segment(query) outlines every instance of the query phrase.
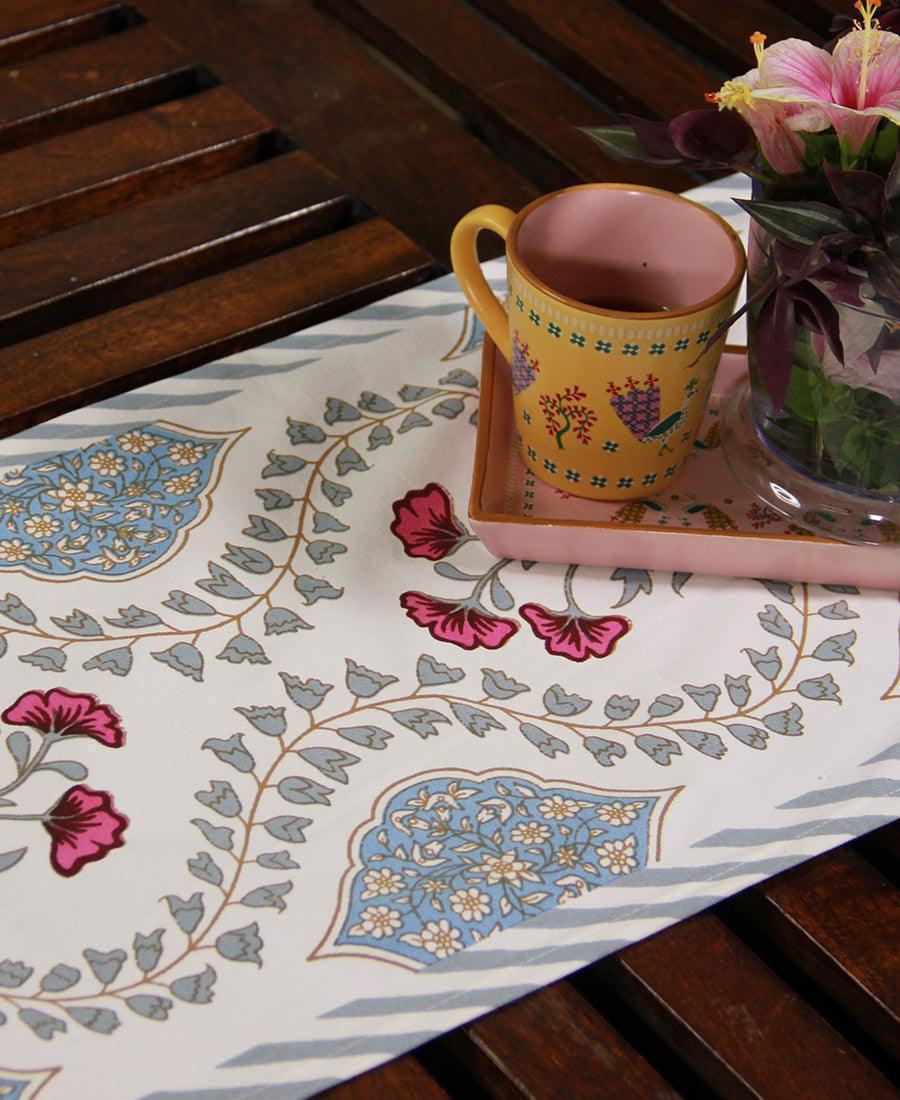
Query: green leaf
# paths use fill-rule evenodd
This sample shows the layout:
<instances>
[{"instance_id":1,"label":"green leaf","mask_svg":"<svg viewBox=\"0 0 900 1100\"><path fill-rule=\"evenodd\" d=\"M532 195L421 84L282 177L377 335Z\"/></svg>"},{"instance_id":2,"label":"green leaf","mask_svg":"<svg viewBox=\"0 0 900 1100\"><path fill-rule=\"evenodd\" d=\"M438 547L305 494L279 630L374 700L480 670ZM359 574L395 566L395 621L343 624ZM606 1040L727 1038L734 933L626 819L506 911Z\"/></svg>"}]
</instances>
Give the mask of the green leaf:
<instances>
[{"instance_id":1,"label":"green leaf","mask_svg":"<svg viewBox=\"0 0 900 1100\"><path fill-rule=\"evenodd\" d=\"M612 127L581 128L583 132L607 153L617 159L645 163L651 162L658 165L678 165L684 163L681 158L663 159L651 158L630 127L614 126Z\"/></svg>"},{"instance_id":2,"label":"green leaf","mask_svg":"<svg viewBox=\"0 0 900 1100\"><path fill-rule=\"evenodd\" d=\"M828 234L847 231L849 227L845 216L836 208L820 202L771 202L763 200L747 200L735 199L738 205L750 214L759 225L777 239L790 247L806 249Z\"/></svg>"}]
</instances>

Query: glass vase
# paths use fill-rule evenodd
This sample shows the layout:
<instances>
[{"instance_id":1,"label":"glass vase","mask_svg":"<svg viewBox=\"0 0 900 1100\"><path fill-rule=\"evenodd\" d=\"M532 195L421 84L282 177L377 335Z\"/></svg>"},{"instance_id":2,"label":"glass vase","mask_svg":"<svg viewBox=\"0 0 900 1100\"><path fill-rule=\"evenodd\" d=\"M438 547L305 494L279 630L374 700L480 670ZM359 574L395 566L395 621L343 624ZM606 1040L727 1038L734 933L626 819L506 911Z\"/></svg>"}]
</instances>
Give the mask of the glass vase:
<instances>
[{"instance_id":1,"label":"glass vase","mask_svg":"<svg viewBox=\"0 0 900 1100\"><path fill-rule=\"evenodd\" d=\"M828 339L814 310L796 307L790 379L782 407L776 411L760 370L760 332L758 322L764 296L752 304L747 315L749 387L734 399L725 417L723 439L726 457L734 473L769 507L795 521L797 529L862 544L900 543L900 317L893 306L878 296L862 271L857 284L848 294L846 281L838 293L827 278L814 278L813 286L835 312L840 343ZM748 253L748 296L750 300L776 274L772 237L752 220Z\"/></svg>"}]
</instances>

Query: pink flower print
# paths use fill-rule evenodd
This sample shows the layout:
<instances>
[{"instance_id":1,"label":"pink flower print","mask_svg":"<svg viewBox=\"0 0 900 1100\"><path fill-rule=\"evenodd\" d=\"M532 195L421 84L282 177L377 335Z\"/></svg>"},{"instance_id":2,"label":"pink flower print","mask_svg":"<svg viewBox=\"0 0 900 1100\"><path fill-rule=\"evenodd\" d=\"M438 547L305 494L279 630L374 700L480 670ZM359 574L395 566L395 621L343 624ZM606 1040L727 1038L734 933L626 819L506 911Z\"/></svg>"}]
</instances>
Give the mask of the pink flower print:
<instances>
[{"instance_id":1,"label":"pink flower print","mask_svg":"<svg viewBox=\"0 0 900 1100\"><path fill-rule=\"evenodd\" d=\"M400 539L408 556L415 557L424 557L432 561L438 561L448 556L470 537L464 531L453 513L452 502L443 487L431 482L422 489L409 491L402 500L394 502L393 507L395 518L389 529Z\"/></svg>"},{"instance_id":2,"label":"pink flower print","mask_svg":"<svg viewBox=\"0 0 900 1100\"><path fill-rule=\"evenodd\" d=\"M120 718L112 708L99 702L94 696L87 694L73 694L60 687L47 692L33 691L24 694L0 715L0 719L11 724L30 727L46 734L90 737L107 746L117 748L124 744L125 734Z\"/></svg>"},{"instance_id":3,"label":"pink flower print","mask_svg":"<svg viewBox=\"0 0 900 1100\"><path fill-rule=\"evenodd\" d=\"M582 662L591 657L605 657L612 653L619 638L630 630L631 625L628 619L617 615L593 617L580 614L573 607L561 612L551 611L535 603L521 605L519 613L529 624L535 635L542 640L548 653L561 656L573 661Z\"/></svg>"},{"instance_id":4,"label":"pink flower print","mask_svg":"<svg viewBox=\"0 0 900 1100\"><path fill-rule=\"evenodd\" d=\"M467 650L473 650L477 648L498 649L519 629L515 621L489 615L477 602L472 600L454 601L443 600L419 592L409 591L401 595L400 602L409 617L418 625L425 627L435 639L453 644Z\"/></svg>"},{"instance_id":5,"label":"pink flower print","mask_svg":"<svg viewBox=\"0 0 900 1100\"><path fill-rule=\"evenodd\" d=\"M81 784L70 788L48 812L42 823L51 837L50 862L56 872L67 878L78 873L85 864L104 858L108 852L125 844L122 835L128 824L128 818L115 810L111 794L105 791L96 791Z\"/></svg>"}]
</instances>

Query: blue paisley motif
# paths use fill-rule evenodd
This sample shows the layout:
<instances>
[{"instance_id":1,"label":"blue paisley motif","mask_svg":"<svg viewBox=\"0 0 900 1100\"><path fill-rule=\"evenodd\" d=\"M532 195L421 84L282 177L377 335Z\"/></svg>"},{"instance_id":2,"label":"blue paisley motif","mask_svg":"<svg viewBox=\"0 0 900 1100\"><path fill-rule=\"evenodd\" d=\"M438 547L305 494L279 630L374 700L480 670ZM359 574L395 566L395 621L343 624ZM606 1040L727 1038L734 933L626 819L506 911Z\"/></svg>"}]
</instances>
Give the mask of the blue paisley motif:
<instances>
[{"instance_id":1,"label":"blue paisley motif","mask_svg":"<svg viewBox=\"0 0 900 1100\"><path fill-rule=\"evenodd\" d=\"M219 453L227 442L227 436L199 436L158 424L149 424L79 449L56 455L7 473L0 482L0 569L26 572L39 577L57 578L88 575L111 579L130 576L160 562L179 541L179 535L195 524L205 511L204 492L210 488Z\"/></svg>"},{"instance_id":2,"label":"blue paisley motif","mask_svg":"<svg viewBox=\"0 0 900 1100\"><path fill-rule=\"evenodd\" d=\"M432 963L540 912L552 908L646 865L652 843L651 816L666 791L643 794L603 792L564 784L543 784L512 774L425 777L393 794L378 820L360 839L345 915L333 945L388 960L390 955L417 965Z\"/></svg>"}]
</instances>

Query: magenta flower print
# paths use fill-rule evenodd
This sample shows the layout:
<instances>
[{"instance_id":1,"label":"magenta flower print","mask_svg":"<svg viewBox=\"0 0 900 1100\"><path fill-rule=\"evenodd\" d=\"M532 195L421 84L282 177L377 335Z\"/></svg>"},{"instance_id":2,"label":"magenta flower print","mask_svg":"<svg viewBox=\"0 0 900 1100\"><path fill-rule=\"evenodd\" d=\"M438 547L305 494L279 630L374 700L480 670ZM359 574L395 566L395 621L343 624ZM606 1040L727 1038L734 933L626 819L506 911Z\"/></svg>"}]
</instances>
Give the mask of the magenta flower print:
<instances>
[{"instance_id":1,"label":"magenta flower print","mask_svg":"<svg viewBox=\"0 0 900 1100\"><path fill-rule=\"evenodd\" d=\"M629 620L620 616L595 617L552 611L534 603L521 605L519 613L528 622L536 636L544 641L547 652L581 663L591 657L606 657L612 652L619 638L630 630Z\"/></svg>"},{"instance_id":2,"label":"magenta flower print","mask_svg":"<svg viewBox=\"0 0 900 1100\"><path fill-rule=\"evenodd\" d=\"M125 734L120 718L112 708L100 703L93 695L71 693L60 687L47 692L33 691L24 694L0 715L3 721L12 724L33 728L44 734L54 734L58 736L86 736L110 747L118 748L124 744Z\"/></svg>"},{"instance_id":3,"label":"magenta flower print","mask_svg":"<svg viewBox=\"0 0 900 1100\"><path fill-rule=\"evenodd\" d=\"M459 601L443 600L420 592L411 591L401 594L400 601L410 619L419 625L425 627L434 638L456 645L467 650L479 648L496 649L505 644L518 630L518 625L515 621L491 615L476 601L471 599Z\"/></svg>"},{"instance_id":4,"label":"magenta flower print","mask_svg":"<svg viewBox=\"0 0 900 1100\"><path fill-rule=\"evenodd\" d=\"M443 487L431 482L422 489L409 491L402 500L394 502L393 507L395 518L390 527L391 532L403 543L406 554L412 557L424 557L432 561L438 561L448 556L471 537L464 531L453 513L452 502Z\"/></svg>"},{"instance_id":5,"label":"magenta flower print","mask_svg":"<svg viewBox=\"0 0 900 1100\"><path fill-rule=\"evenodd\" d=\"M567 569L564 581L564 590L568 605L563 611L553 611L535 603L525 603L519 609L519 613L529 624L535 636L542 640L548 653L564 657L575 662L582 662L592 657L602 658L612 653L618 640L631 629L629 619L616 615L596 617L585 614L575 601L572 586L577 566L571 566Z\"/></svg>"},{"instance_id":6,"label":"magenta flower print","mask_svg":"<svg viewBox=\"0 0 900 1100\"><path fill-rule=\"evenodd\" d=\"M116 810L110 792L97 791L82 785L77 785L70 788L44 815L42 822L51 838L50 861L55 871L66 878L78 873L85 864L103 859L111 850L123 846L124 842L122 835L128 824L128 818Z\"/></svg>"}]
</instances>

